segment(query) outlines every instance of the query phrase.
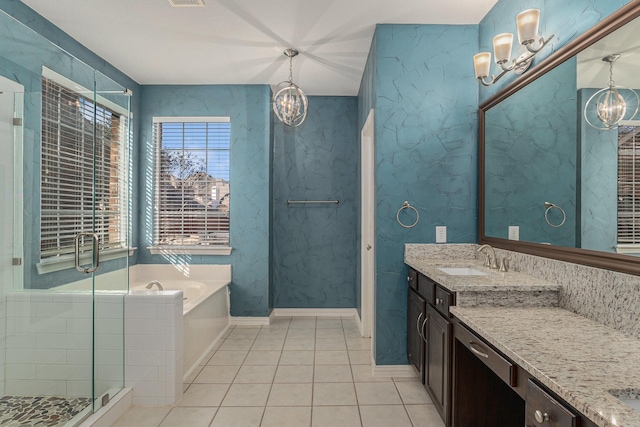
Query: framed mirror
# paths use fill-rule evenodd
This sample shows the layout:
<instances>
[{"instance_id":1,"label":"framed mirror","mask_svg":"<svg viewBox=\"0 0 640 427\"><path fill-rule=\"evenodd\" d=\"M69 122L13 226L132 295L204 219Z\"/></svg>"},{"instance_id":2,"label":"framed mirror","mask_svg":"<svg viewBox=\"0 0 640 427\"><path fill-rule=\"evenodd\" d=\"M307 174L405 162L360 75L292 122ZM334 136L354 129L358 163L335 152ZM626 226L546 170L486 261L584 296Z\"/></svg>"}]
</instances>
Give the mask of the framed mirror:
<instances>
[{"instance_id":1,"label":"framed mirror","mask_svg":"<svg viewBox=\"0 0 640 427\"><path fill-rule=\"evenodd\" d=\"M636 37L640 30L640 4L632 2L550 56L541 63L479 106L479 243L520 252L634 274L640 274L640 115L637 111L640 103L640 40ZM616 95L623 99L616 116L606 116L611 110L597 109L596 104L616 100ZM604 93L614 94L607 99L599 96ZM616 91L604 90L614 85Z\"/></svg>"}]
</instances>

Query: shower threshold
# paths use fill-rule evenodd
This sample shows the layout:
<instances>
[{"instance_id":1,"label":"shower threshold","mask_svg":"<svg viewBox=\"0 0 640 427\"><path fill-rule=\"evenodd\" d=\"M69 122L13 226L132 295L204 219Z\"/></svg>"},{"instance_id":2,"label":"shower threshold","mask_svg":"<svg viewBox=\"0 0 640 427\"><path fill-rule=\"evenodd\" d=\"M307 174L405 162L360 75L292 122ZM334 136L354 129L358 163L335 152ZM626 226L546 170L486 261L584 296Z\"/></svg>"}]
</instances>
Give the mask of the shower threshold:
<instances>
[{"instance_id":1,"label":"shower threshold","mask_svg":"<svg viewBox=\"0 0 640 427\"><path fill-rule=\"evenodd\" d=\"M4 396L0 398L0 426L7 427L11 426L22 427L58 427L76 425L78 420L74 418L91 405L92 399L83 397L33 396Z\"/></svg>"}]
</instances>

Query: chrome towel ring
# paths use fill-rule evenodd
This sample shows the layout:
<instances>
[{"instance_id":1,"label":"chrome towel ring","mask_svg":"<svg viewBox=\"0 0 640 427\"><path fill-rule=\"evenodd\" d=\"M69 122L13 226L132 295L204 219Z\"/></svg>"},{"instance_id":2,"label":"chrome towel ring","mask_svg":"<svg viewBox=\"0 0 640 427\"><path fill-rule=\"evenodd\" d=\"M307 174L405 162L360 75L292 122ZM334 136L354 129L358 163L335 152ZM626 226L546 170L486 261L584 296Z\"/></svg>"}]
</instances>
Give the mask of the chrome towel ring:
<instances>
[{"instance_id":1,"label":"chrome towel ring","mask_svg":"<svg viewBox=\"0 0 640 427\"><path fill-rule=\"evenodd\" d=\"M546 202L545 201L544 206L546 208L544 216L545 216L545 220L548 225L554 228L559 228L564 225L565 222L567 217L565 211L560 207L550 202ZM550 222L548 216L550 210L552 210L553 209L558 209L561 213L563 216L563 218L560 224L555 225Z\"/></svg>"},{"instance_id":2,"label":"chrome towel ring","mask_svg":"<svg viewBox=\"0 0 640 427\"><path fill-rule=\"evenodd\" d=\"M397 212L396 217L397 221L402 227L407 228L412 228L418 224L420 218L418 210L414 207L410 205L409 201L404 201L402 206ZM403 209L410 209L414 211L416 215L416 219L414 223L410 225L407 225L401 222L399 215Z\"/></svg>"}]
</instances>

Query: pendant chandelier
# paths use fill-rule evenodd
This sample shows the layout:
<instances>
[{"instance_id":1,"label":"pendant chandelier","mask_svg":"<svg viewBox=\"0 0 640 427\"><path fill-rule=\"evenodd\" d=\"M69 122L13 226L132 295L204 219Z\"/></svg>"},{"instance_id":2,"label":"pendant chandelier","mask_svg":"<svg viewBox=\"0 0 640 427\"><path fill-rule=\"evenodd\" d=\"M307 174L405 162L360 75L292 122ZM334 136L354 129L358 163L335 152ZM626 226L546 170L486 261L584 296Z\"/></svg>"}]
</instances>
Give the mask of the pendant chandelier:
<instances>
[{"instance_id":1,"label":"pendant chandelier","mask_svg":"<svg viewBox=\"0 0 640 427\"><path fill-rule=\"evenodd\" d=\"M302 124L306 118L307 113L308 101L306 94L293 82L292 75L292 61L293 57L298 55L298 51L290 48L284 51L284 55L289 57L289 79L278 84L275 90L272 102L274 111L278 119L288 126L296 127Z\"/></svg>"},{"instance_id":2,"label":"pendant chandelier","mask_svg":"<svg viewBox=\"0 0 640 427\"><path fill-rule=\"evenodd\" d=\"M607 130L616 128L621 121L627 116L626 120L631 120L637 114L640 101L637 93L632 89L616 86L613 76L613 65L620 57L619 53L605 56L602 60L609 63L609 81L606 87L598 91L590 97L585 106L584 115L586 122L592 127L601 130ZM620 91L629 91L635 98L635 110L633 114L627 115L627 103ZM590 110L594 111L596 116L600 123L596 122L595 124L589 119L589 115L593 116Z\"/></svg>"}]
</instances>

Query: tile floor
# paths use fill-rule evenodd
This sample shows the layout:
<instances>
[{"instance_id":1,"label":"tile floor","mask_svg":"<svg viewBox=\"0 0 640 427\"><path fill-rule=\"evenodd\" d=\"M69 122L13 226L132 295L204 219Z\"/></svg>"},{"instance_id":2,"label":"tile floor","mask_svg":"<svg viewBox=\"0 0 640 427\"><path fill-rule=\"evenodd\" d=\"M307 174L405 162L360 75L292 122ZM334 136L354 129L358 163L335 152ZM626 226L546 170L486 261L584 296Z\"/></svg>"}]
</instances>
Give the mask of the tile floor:
<instances>
[{"instance_id":1,"label":"tile floor","mask_svg":"<svg viewBox=\"0 0 640 427\"><path fill-rule=\"evenodd\" d=\"M177 405L170 407L133 407L117 420L114 426L157 427L187 426L192 427L401 427L443 427L443 423L421 383L415 378L385 378L373 377L371 371L371 341L360 337L355 319L351 317L277 317L272 325L261 327L235 326L227 332L226 337L184 384L185 393Z\"/></svg>"}]
</instances>

